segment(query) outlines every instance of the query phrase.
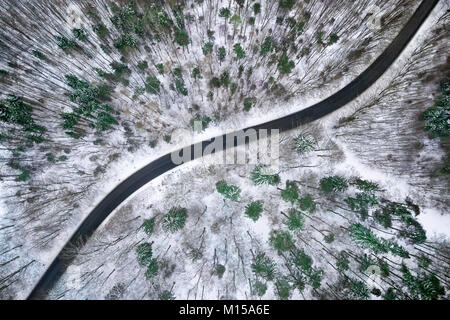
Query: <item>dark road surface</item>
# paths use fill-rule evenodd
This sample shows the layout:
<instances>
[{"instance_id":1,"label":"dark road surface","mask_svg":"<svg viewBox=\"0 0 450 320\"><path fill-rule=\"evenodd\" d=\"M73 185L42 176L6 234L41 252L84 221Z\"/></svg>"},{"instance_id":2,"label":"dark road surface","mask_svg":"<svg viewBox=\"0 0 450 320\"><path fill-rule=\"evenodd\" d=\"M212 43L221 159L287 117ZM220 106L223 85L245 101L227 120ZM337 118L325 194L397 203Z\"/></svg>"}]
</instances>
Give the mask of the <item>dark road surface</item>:
<instances>
[{"instance_id":1,"label":"dark road surface","mask_svg":"<svg viewBox=\"0 0 450 320\"><path fill-rule=\"evenodd\" d=\"M310 107L287 116L246 129L278 129L282 132L295 128L303 124L311 122L329 114L353 100L372 85L394 62L421 26L439 0L424 0L401 31L385 51L360 75L344 88L328 98ZM89 214L46 271L29 295L27 299L45 299L48 292L65 271L72 260L64 259L62 253L66 248L70 248L73 243L80 243L90 237L112 211L132 194L153 179L178 166L171 161L171 155L168 154L150 163L129 177L121 183L99 203L97 207ZM203 148L215 139L200 142ZM192 151L195 146L191 145Z\"/></svg>"}]
</instances>

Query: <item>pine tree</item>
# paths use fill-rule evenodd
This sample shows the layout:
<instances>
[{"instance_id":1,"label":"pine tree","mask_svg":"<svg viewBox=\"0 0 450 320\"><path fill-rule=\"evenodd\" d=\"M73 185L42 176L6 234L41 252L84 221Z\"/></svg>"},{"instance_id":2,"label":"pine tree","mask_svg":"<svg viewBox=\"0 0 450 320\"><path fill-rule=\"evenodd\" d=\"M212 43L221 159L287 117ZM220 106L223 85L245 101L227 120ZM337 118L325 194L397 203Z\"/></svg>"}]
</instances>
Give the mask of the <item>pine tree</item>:
<instances>
[{"instance_id":1,"label":"pine tree","mask_svg":"<svg viewBox=\"0 0 450 320\"><path fill-rule=\"evenodd\" d=\"M150 218L152 219L145 219L143 224L142 226L145 233L150 236L153 232L155 223L155 218Z\"/></svg>"},{"instance_id":2,"label":"pine tree","mask_svg":"<svg viewBox=\"0 0 450 320\"><path fill-rule=\"evenodd\" d=\"M260 185L265 184L272 185L276 185L280 182L280 178L278 174L273 173L273 172L270 167L263 165L257 165L251 172L251 176L250 178L255 185Z\"/></svg>"},{"instance_id":3,"label":"pine tree","mask_svg":"<svg viewBox=\"0 0 450 320\"><path fill-rule=\"evenodd\" d=\"M327 193L336 192L342 192L346 190L347 190L348 186L347 180L339 176L329 176L331 177L322 178L320 181L320 186L321 190Z\"/></svg>"},{"instance_id":4,"label":"pine tree","mask_svg":"<svg viewBox=\"0 0 450 320\"><path fill-rule=\"evenodd\" d=\"M252 293L254 295L261 297L266 293L267 289L267 285L263 282L259 280L254 280L251 285Z\"/></svg>"},{"instance_id":5,"label":"pine tree","mask_svg":"<svg viewBox=\"0 0 450 320\"><path fill-rule=\"evenodd\" d=\"M348 258L348 254L344 251L341 251L338 256L336 260L336 266L339 272L343 272L349 269L349 264L350 262Z\"/></svg>"},{"instance_id":6,"label":"pine tree","mask_svg":"<svg viewBox=\"0 0 450 320\"><path fill-rule=\"evenodd\" d=\"M208 54L212 53L213 49L213 44L212 42L208 42L203 45L202 50L204 55L208 55Z\"/></svg>"},{"instance_id":7,"label":"pine tree","mask_svg":"<svg viewBox=\"0 0 450 320\"><path fill-rule=\"evenodd\" d=\"M241 189L237 186L228 183L224 181L220 181L216 183L216 187L217 191L221 194L227 199L231 200L232 201L238 201L239 197L240 197Z\"/></svg>"},{"instance_id":8,"label":"pine tree","mask_svg":"<svg viewBox=\"0 0 450 320\"><path fill-rule=\"evenodd\" d=\"M151 259L147 267L145 274L146 279L150 280L151 279L155 277L158 273L159 267L158 268L158 263L156 259Z\"/></svg>"},{"instance_id":9,"label":"pine tree","mask_svg":"<svg viewBox=\"0 0 450 320\"><path fill-rule=\"evenodd\" d=\"M314 212L316 208L316 204L314 200L310 194L308 194L298 200L298 202L300 209L309 213L313 213Z\"/></svg>"},{"instance_id":10,"label":"pine tree","mask_svg":"<svg viewBox=\"0 0 450 320\"><path fill-rule=\"evenodd\" d=\"M269 241L270 245L275 249L279 251L286 251L294 247L294 243L291 235L288 231L280 230L272 230L270 234Z\"/></svg>"},{"instance_id":11,"label":"pine tree","mask_svg":"<svg viewBox=\"0 0 450 320\"><path fill-rule=\"evenodd\" d=\"M87 39L86 31L83 29L79 29L75 28L71 30L73 34L76 39L82 41L86 41Z\"/></svg>"},{"instance_id":12,"label":"pine tree","mask_svg":"<svg viewBox=\"0 0 450 320\"><path fill-rule=\"evenodd\" d=\"M429 300L437 300L441 298L445 295L445 288L441 284L439 279L435 275L431 273L427 274L420 274L416 276L413 276L407 267L403 263L401 269L402 270L403 282L407 287L410 295L412 299Z\"/></svg>"},{"instance_id":13,"label":"pine tree","mask_svg":"<svg viewBox=\"0 0 450 320\"><path fill-rule=\"evenodd\" d=\"M261 45L260 55L265 55L269 53L274 49L274 45L275 45L273 40L272 37L268 36L270 37L266 37Z\"/></svg>"},{"instance_id":14,"label":"pine tree","mask_svg":"<svg viewBox=\"0 0 450 320\"><path fill-rule=\"evenodd\" d=\"M152 243L149 243L145 242L147 243L142 243L138 245L136 250L138 262L141 266L149 266L152 260L152 252L153 254L152 247Z\"/></svg>"},{"instance_id":15,"label":"pine tree","mask_svg":"<svg viewBox=\"0 0 450 320\"><path fill-rule=\"evenodd\" d=\"M292 71L295 67L295 63L293 60L289 60L289 58L286 53L283 53L279 59L278 64L278 69L280 73L280 74L285 75L291 73Z\"/></svg>"},{"instance_id":16,"label":"pine tree","mask_svg":"<svg viewBox=\"0 0 450 320\"><path fill-rule=\"evenodd\" d=\"M286 300L290 297L291 293L291 286L288 281L285 277L280 277L276 279L275 285L276 293L278 297L282 300Z\"/></svg>"},{"instance_id":17,"label":"pine tree","mask_svg":"<svg viewBox=\"0 0 450 320\"><path fill-rule=\"evenodd\" d=\"M171 208L170 210L164 218L162 224L163 229L168 232L173 233L174 233L183 228L185 224L187 216L187 209L183 208Z\"/></svg>"},{"instance_id":18,"label":"pine tree","mask_svg":"<svg viewBox=\"0 0 450 320\"><path fill-rule=\"evenodd\" d=\"M353 185L354 185L359 189L366 192L371 192L380 191L380 188L378 184L370 181L364 180L359 178L355 178L351 183Z\"/></svg>"},{"instance_id":19,"label":"pine tree","mask_svg":"<svg viewBox=\"0 0 450 320\"><path fill-rule=\"evenodd\" d=\"M147 77L145 86L147 93L154 94L159 94L160 92L160 87L161 83L160 82L156 76L150 76L148 77Z\"/></svg>"},{"instance_id":20,"label":"pine tree","mask_svg":"<svg viewBox=\"0 0 450 320\"><path fill-rule=\"evenodd\" d=\"M246 55L246 54L240 43L238 43L234 45L233 48L234 53L235 53L238 60L243 59Z\"/></svg>"},{"instance_id":21,"label":"pine tree","mask_svg":"<svg viewBox=\"0 0 450 320\"><path fill-rule=\"evenodd\" d=\"M221 17L227 19L231 16L231 13L229 9L227 8L221 8L219 11L219 17Z\"/></svg>"},{"instance_id":22,"label":"pine tree","mask_svg":"<svg viewBox=\"0 0 450 320\"><path fill-rule=\"evenodd\" d=\"M287 182L286 180L286 185L285 189L281 191L281 196L284 201L289 202L293 204L298 200L299 195L299 191L297 186L296 183L288 180Z\"/></svg>"},{"instance_id":23,"label":"pine tree","mask_svg":"<svg viewBox=\"0 0 450 320\"><path fill-rule=\"evenodd\" d=\"M159 300L175 300L176 297L174 296L172 292L168 290L164 290L159 296Z\"/></svg>"},{"instance_id":24,"label":"pine tree","mask_svg":"<svg viewBox=\"0 0 450 320\"><path fill-rule=\"evenodd\" d=\"M304 218L303 214L299 211L295 209L291 208L289 211L288 218L286 222L285 223L289 230L294 231L300 230L303 228L304 224Z\"/></svg>"},{"instance_id":25,"label":"pine tree","mask_svg":"<svg viewBox=\"0 0 450 320\"><path fill-rule=\"evenodd\" d=\"M316 141L314 137L312 135L308 134L299 134L294 140L294 149L300 154L305 154L314 150L316 146Z\"/></svg>"},{"instance_id":26,"label":"pine tree","mask_svg":"<svg viewBox=\"0 0 450 320\"><path fill-rule=\"evenodd\" d=\"M254 221L257 221L260 217L263 211L263 206L261 201L253 201L255 202L251 202L246 208L245 214L246 216Z\"/></svg>"},{"instance_id":27,"label":"pine tree","mask_svg":"<svg viewBox=\"0 0 450 320\"><path fill-rule=\"evenodd\" d=\"M219 62L223 62L225 59L226 55L226 51L225 47L219 47L217 50L217 55Z\"/></svg>"},{"instance_id":28,"label":"pine tree","mask_svg":"<svg viewBox=\"0 0 450 320\"><path fill-rule=\"evenodd\" d=\"M216 266L215 273L218 277L220 279L222 278L224 273L226 269L224 265L220 264L217 264Z\"/></svg>"},{"instance_id":29,"label":"pine tree","mask_svg":"<svg viewBox=\"0 0 450 320\"><path fill-rule=\"evenodd\" d=\"M269 257L264 254L266 253L258 253L253 259L252 264L251 262L251 267L254 274L268 281L270 281L274 279L276 269L276 265L274 261Z\"/></svg>"},{"instance_id":30,"label":"pine tree","mask_svg":"<svg viewBox=\"0 0 450 320\"><path fill-rule=\"evenodd\" d=\"M296 0L280 0L279 2L279 6L284 9L291 10L295 4L296 2Z\"/></svg>"}]
</instances>

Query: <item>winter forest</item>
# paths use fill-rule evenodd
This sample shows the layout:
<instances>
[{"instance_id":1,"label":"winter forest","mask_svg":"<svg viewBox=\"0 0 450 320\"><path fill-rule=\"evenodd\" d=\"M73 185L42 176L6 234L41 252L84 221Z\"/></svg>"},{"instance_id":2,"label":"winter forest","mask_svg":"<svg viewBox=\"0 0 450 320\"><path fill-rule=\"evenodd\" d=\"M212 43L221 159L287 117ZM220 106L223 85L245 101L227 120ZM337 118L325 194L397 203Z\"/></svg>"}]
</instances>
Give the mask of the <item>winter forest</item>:
<instances>
[{"instance_id":1,"label":"winter forest","mask_svg":"<svg viewBox=\"0 0 450 320\"><path fill-rule=\"evenodd\" d=\"M66 270L50 289L40 292L40 299L135 299L139 300L216 299L448 300L450 285L450 1L440 0L399 57L369 89L335 112L280 135L279 165L276 169L262 164L219 165L215 155L192 161L153 179L118 206L90 236L66 245L71 236L101 200L136 170L186 144L186 131L195 142L293 114L327 98L355 79L387 49L421 4L421 0L167 0L0 0L0 300L26 299L56 256L67 260Z\"/></svg>"}]
</instances>

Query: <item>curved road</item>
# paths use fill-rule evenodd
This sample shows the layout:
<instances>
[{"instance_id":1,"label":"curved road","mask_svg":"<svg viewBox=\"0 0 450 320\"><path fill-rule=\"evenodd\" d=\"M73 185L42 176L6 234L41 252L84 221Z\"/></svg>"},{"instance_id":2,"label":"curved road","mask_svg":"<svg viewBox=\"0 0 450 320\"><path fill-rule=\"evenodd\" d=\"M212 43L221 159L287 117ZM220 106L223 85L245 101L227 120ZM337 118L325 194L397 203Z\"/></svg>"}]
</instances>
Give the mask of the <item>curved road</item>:
<instances>
[{"instance_id":1,"label":"curved road","mask_svg":"<svg viewBox=\"0 0 450 320\"><path fill-rule=\"evenodd\" d=\"M360 75L344 88L328 98L312 106L293 114L246 129L278 129L282 132L295 128L301 125L318 119L329 114L350 102L371 86L393 63L419 29L439 0L424 0L402 30L384 52ZM40 279L29 295L27 299L43 299L52 287L64 272L73 259L64 259L62 254L65 249L71 247L73 243L80 243L91 236L112 211L132 194L153 179L178 166L171 161L171 155L167 154L143 167L121 183L99 203L97 207L91 212L72 236ZM198 143L196 146L203 149L216 139L215 138ZM225 145L226 138L224 134L223 139ZM191 151L195 146L191 145ZM233 140L236 146L236 139Z\"/></svg>"}]
</instances>

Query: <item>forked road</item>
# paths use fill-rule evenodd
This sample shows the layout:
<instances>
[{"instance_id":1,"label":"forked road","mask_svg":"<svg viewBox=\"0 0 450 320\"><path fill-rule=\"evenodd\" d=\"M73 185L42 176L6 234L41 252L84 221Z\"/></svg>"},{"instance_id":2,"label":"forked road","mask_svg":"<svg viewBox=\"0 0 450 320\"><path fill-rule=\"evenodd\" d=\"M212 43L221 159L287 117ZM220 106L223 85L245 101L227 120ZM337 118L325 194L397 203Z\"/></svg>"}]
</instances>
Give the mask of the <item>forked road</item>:
<instances>
[{"instance_id":1,"label":"forked road","mask_svg":"<svg viewBox=\"0 0 450 320\"><path fill-rule=\"evenodd\" d=\"M439 0L424 0L402 30L384 52L360 75L344 88L328 98L310 107L284 117L245 129L278 129L283 132L318 119L331 113L350 102L375 83L394 62L416 33L436 5ZM29 295L27 299L42 299L66 270L66 268L72 261L63 258L62 252L75 243L80 243L90 237L106 218L125 200L132 194L150 181L176 167L171 158L171 154L167 154L143 167L121 183L99 203L97 207L89 214L42 276ZM217 138L198 143L203 149ZM224 134L223 139L225 145L226 138ZM238 142L234 138L234 145ZM190 148L194 150L194 144Z\"/></svg>"}]
</instances>

